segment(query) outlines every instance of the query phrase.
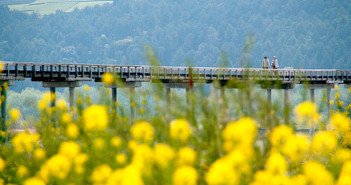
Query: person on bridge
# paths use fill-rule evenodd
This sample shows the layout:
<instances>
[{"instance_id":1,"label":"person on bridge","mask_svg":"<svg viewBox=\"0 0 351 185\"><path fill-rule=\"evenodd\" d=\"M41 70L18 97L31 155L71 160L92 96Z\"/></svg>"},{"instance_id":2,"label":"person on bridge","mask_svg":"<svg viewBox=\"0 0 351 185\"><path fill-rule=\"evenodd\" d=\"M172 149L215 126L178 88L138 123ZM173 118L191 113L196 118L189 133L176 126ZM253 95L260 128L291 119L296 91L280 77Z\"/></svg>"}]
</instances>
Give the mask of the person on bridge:
<instances>
[{"instance_id":1,"label":"person on bridge","mask_svg":"<svg viewBox=\"0 0 351 185\"><path fill-rule=\"evenodd\" d=\"M271 64L273 69L278 69L279 67L278 61L276 57L277 56L273 56L272 64Z\"/></svg>"},{"instance_id":2,"label":"person on bridge","mask_svg":"<svg viewBox=\"0 0 351 185\"><path fill-rule=\"evenodd\" d=\"M270 64L268 58L267 59L266 55L262 61L262 68L264 69L268 69Z\"/></svg>"}]
</instances>

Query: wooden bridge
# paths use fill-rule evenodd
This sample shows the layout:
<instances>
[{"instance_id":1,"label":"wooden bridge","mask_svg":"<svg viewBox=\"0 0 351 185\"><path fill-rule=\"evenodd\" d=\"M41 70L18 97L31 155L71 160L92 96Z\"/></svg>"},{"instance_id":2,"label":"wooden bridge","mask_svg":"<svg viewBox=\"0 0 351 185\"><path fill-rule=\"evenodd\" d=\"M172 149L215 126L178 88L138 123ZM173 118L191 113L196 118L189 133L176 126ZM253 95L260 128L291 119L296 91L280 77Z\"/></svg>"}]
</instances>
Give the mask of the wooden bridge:
<instances>
[{"instance_id":1,"label":"wooden bridge","mask_svg":"<svg viewBox=\"0 0 351 185\"><path fill-rule=\"evenodd\" d=\"M310 89L311 101L314 101L314 89L319 88L327 88L327 100L329 103L330 97L330 90L337 84L345 84L346 87L350 87L351 81L351 69L279 69L275 70L271 69L251 68L229 68L207 67L190 67L156 66L134 65L111 65L89 64L73 64L39 63L3 62L3 69L0 74L0 85L4 86L5 84L9 86L14 85L16 80L23 80L28 78L34 81L41 81L44 87L49 87L51 92L55 93L55 87L69 87L70 99L70 106L73 106L74 100L74 88L81 86L83 81L88 81L101 82L104 73L110 73L124 82L122 87L116 84L109 85L112 90L112 101L115 102L117 97L117 88L124 87L129 87L131 96L133 96L135 87L140 87L142 82L156 82L163 83L166 90L167 97L169 96L171 88L185 88L188 93L194 83L213 83L224 92L224 88L238 88L240 97L240 88L249 82L255 84L259 84L263 88L267 89L267 100L271 103L271 89L284 89L284 94L285 106L287 107L289 103L289 96L288 89L294 88L296 84L306 84ZM6 128L5 122L6 118L6 88L2 88L1 94L5 97L2 106L2 131ZM135 111L131 107L131 115L135 117ZM55 106L55 100L52 100L52 106ZM288 114L285 120L289 121ZM168 97L167 101L171 100Z\"/></svg>"}]
</instances>

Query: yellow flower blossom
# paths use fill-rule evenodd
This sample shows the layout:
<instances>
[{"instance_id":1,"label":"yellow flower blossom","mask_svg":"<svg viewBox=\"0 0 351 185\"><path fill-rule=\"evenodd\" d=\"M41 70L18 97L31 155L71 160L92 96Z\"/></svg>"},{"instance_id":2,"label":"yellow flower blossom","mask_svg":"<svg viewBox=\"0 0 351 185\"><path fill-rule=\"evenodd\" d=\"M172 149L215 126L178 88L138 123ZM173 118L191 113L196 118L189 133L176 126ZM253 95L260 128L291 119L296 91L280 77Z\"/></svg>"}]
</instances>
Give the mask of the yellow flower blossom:
<instances>
[{"instance_id":1,"label":"yellow flower blossom","mask_svg":"<svg viewBox=\"0 0 351 185\"><path fill-rule=\"evenodd\" d=\"M41 100L39 101L37 106L40 111L41 111L45 110L48 106L48 102L44 100Z\"/></svg>"},{"instance_id":2,"label":"yellow flower blossom","mask_svg":"<svg viewBox=\"0 0 351 185\"><path fill-rule=\"evenodd\" d=\"M24 181L23 185L46 185L46 183L42 180L41 179L36 177L31 177L33 178L30 178Z\"/></svg>"},{"instance_id":3,"label":"yellow flower blossom","mask_svg":"<svg viewBox=\"0 0 351 185\"><path fill-rule=\"evenodd\" d=\"M228 152L235 146L242 145L245 147L249 147L253 144L257 134L257 127L255 122L252 118L244 117L237 121L229 123L223 131L222 136L225 141L224 149Z\"/></svg>"},{"instance_id":4,"label":"yellow flower blossom","mask_svg":"<svg viewBox=\"0 0 351 185\"><path fill-rule=\"evenodd\" d=\"M129 165L124 168L115 170L109 177L107 180L107 181L106 185L117 185L115 184L122 185L144 185L143 180L140 172L136 167L132 165Z\"/></svg>"},{"instance_id":5,"label":"yellow flower blossom","mask_svg":"<svg viewBox=\"0 0 351 185\"><path fill-rule=\"evenodd\" d=\"M276 127L275 127L270 135L269 139L272 144L273 147L275 147L279 148L285 145L285 144L290 138L294 136L293 131L289 126L284 125L280 125Z\"/></svg>"},{"instance_id":6,"label":"yellow flower blossom","mask_svg":"<svg viewBox=\"0 0 351 185\"><path fill-rule=\"evenodd\" d=\"M0 157L0 172L3 171L6 165L5 161Z\"/></svg>"},{"instance_id":7,"label":"yellow flower blossom","mask_svg":"<svg viewBox=\"0 0 351 185\"><path fill-rule=\"evenodd\" d=\"M43 149L39 148L38 148L34 150L33 155L33 156L35 160L40 160L44 158L45 156L45 151Z\"/></svg>"},{"instance_id":8,"label":"yellow flower blossom","mask_svg":"<svg viewBox=\"0 0 351 185\"><path fill-rule=\"evenodd\" d=\"M82 174L85 170L83 164L84 166L84 164L88 159L88 155L84 153L81 153L77 155L74 159L75 168L75 172L78 174Z\"/></svg>"},{"instance_id":9,"label":"yellow flower blossom","mask_svg":"<svg viewBox=\"0 0 351 185\"><path fill-rule=\"evenodd\" d=\"M125 154L121 153L120 153L116 155L115 158L116 162L119 164L125 164L127 160L127 156Z\"/></svg>"},{"instance_id":10,"label":"yellow flower blossom","mask_svg":"<svg viewBox=\"0 0 351 185\"><path fill-rule=\"evenodd\" d=\"M188 147L185 147L181 148L178 152L178 159L177 161L178 165L193 165L196 159L196 151Z\"/></svg>"},{"instance_id":11,"label":"yellow flower blossom","mask_svg":"<svg viewBox=\"0 0 351 185\"><path fill-rule=\"evenodd\" d=\"M334 104L334 100L330 100L330 105L333 105Z\"/></svg>"},{"instance_id":12,"label":"yellow flower blossom","mask_svg":"<svg viewBox=\"0 0 351 185\"><path fill-rule=\"evenodd\" d=\"M347 148L338 148L335 152L334 156L332 158L333 161L338 163L342 163L346 161L351 160L351 150Z\"/></svg>"},{"instance_id":13,"label":"yellow flower blossom","mask_svg":"<svg viewBox=\"0 0 351 185\"><path fill-rule=\"evenodd\" d=\"M85 91L89 91L90 89L89 85L84 85L84 87Z\"/></svg>"},{"instance_id":14,"label":"yellow flower blossom","mask_svg":"<svg viewBox=\"0 0 351 185\"><path fill-rule=\"evenodd\" d=\"M59 154L61 154L69 158L70 159L71 159L77 156L80 152L80 147L76 142L72 141L69 141L61 143L59 150Z\"/></svg>"},{"instance_id":15,"label":"yellow flower blossom","mask_svg":"<svg viewBox=\"0 0 351 185\"><path fill-rule=\"evenodd\" d=\"M91 181L96 184L101 184L105 183L112 172L112 169L106 163L95 168L92 173L90 179L91 177Z\"/></svg>"},{"instance_id":16,"label":"yellow flower blossom","mask_svg":"<svg viewBox=\"0 0 351 185\"><path fill-rule=\"evenodd\" d=\"M317 107L314 103L309 101L306 101L301 103L293 109L298 123L306 123L314 125L315 124L319 121L319 115L317 111Z\"/></svg>"},{"instance_id":17,"label":"yellow flower blossom","mask_svg":"<svg viewBox=\"0 0 351 185\"><path fill-rule=\"evenodd\" d=\"M264 170L262 171L257 171L254 176L254 182L249 185L263 185L272 184L273 174L268 171L264 171Z\"/></svg>"},{"instance_id":18,"label":"yellow flower blossom","mask_svg":"<svg viewBox=\"0 0 351 185\"><path fill-rule=\"evenodd\" d=\"M56 107L60 109L61 110L66 110L67 108L67 102L63 99L59 99L58 101L57 99Z\"/></svg>"},{"instance_id":19,"label":"yellow flower blossom","mask_svg":"<svg viewBox=\"0 0 351 185\"><path fill-rule=\"evenodd\" d=\"M121 146L122 142L121 138L117 136L113 136L115 137L112 137L110 142L112 146L117 147Z\"/></svg>"},{"instance_id":20,"label":"yellow flower blossom","mask_svg":"<svg viewBox=\"0 0 351 185\"><path fill-rule=\"evenodd\" d=\"M9 110L9 114L13 121L16 121L20 118L21 114L20 110L16 108L12 108L14 109Z\"/></svg>"},{"instance_id":21,"label":"yellow flower blossom","mask_svg":"<svg viewBox=\"0 0 351 185\"><path fill-rule=\"evenodd\" d=\"M175 139L179 139L180 141L184 142L191 136L192 132L192 131L189 125L188 121L187 121L183 119L175 119L177 120L173 120L170 125L170 134L171 138Z\"/></svg>"},{"instance_id":22,"label":"yellow flower blossom","mask_svg":"<svg viewBox=\"0 0 351 185\"><path fill-rule=\"evenodd\" d=\"M208 172L205 177L207 184L212 185L217 185L221 184L232 185L238 184L238 175L235 171L232 165L228 161L223 158L219 158L213 163L212 163Z\"/></svg>"},{"instance_id":23,"label":"yellow flower blossom","mask_svg":"<svg viewBox=\"0 0 351 185\"><path fill-rule=\"evenodd\" d=\"M138 121L138 122L134 124L131 128L131 133L133 138L137 140L146 142L150 142L153 140L154 134L154 129L151 125L150 123L143 121Z\"/></svg>"},{"instance_id":24,"label":"yellow flower blossom","mask_svg":"<svg viewBox=\"0 0 351 185\"><path fill-rule=\"evenodd\" d=\"M102 77L102 81L103 81L105 85L112 85L114 81L114 78L112 74L110 73L104 73Z\"/></svg>"},{"instance_id":25,"label":"yellow flower blossom","mask_svg":"<svg viewBox=\"0 0 351 185\"><path fill-rule=\"evenodd\" d=\"M133 155L131 164L147 176L150 175L151 171L149 170L152 166L154 162L154 154L153 150L147 145L143 144L142 145L138 145L134 147L133 151Z\"/></svg>"},{"instance_id":26,"label":"yellow flower blossom","mask_svg":"<svg viewBox=\"0 0 351 185\"><path fill-rule=\"evenodd\" d=\"M351 147L351 132L346 132L343 136L342 141L342 145L347 147Z\"/></svg>"},{"instance_id":27,"label":"yellow flower blossom","mask_svg":"<svg viewBox=\"0 0 351 185\"><path fill-rule=\"evenodd\" d=\"M318 162L314 161L309 161L304 164L303 165L303 173L306 177L307 181L312 185L322 185L320 184L327 185L332 185L334 182L333 176L331 174L325 167L324 165Z\"/></svg>"},{"instance_id":28,"label":"yellow flower blossom","mask_svg":"<svg viewBox=\"0 0 351 185\"><path fill-rule=\"evenodd\" d=\"M128 140L128 147L130 150L134 150L138 145L138 142L134 140L130 140L129 142Z\"/></svg>"},{"instance_id":29,"label":"yellow flower blossom","mask_svg":"<svg viewBox=\"0 0 351 185\"><path fill-rule=\"evenodd\" d=\"M328 124L334 128L339 132L341 133L345 133L345 132L350 130L350 124L351 120L343 114L338 112L335 112L331 117Z\"/></svg>"},{"instance_id":30,"label":"yellow flower blossom","mask_svg":"<svg viewBox=\"0 0 351 185\"><path fill-rule=\"evenodd\" d=\"M70 159L69 158L65 156L60 154L56 154L50 158L44 163L39 172L39 175L44 181L48 182L50 177L56 177L60 179L62 179L66 178L69 173L71 169L72 164Z\"/></svg>"},{"instance_id":31,"label":"yellow flower blossom","mask_svg":"<svg viewBox=\"0 0 351 185\"><path fill-rule=\"evenodd\" d=\"M335 99L339 99L340 97L340 95L337 91L335 94Z\"/></svg>"},{"instance_id":32,"label":"yellow flower blossom","mask_svg":"<svg viewBox=\"0 0 351 185\"><path fill-rule=\"evenodd\" d=\"M337 181L336 185L350 185L351 179L351 161L348 161L344 163L342 167L341 172Z\"/></svg>"},{"instance_id":33,"label":"yellow flower blossom","mask_svg":"<svg viewBox=\"0 0 351 185\"><path fill-rule=\"evenodd\" d=\"M309 149L309 140L307 137L307 136L300 135L298 136L293 136L288 139L284 145L282 149L282 151L291 161L296 162L303 160L306 155L306 154Z\"/></svg>"},{"instance_id":34,"label":"yellow flower blossom","mask_svg":"<svg viewBox=\"0 0 351 185\"><path fill-rule=\"evenodd\" d=\"M266 162L266 166L267 170L271 172L273 174L277 174L279 175L284 173L285 172L286 172L288 166L287 163L286 159L281 155L278 153L271 153L269 157Z\"/></svg>"},{"instance_id":35,"label":"yellow flower blossom","mask_svg":"<svg viewBox=\"0 0 351 185\"><path fill-rule=\"evenodd\" d=\"M154 156L156 164L160 167L163 168L167 167L170 161L174 159L175 155L175 150L167 145L163 144L157 144L154 149Z\"/></svg>"},{"instance_id":36,"label":"yellow flower blossom","mask_svg":"<svg viewBox=\"0 0 351 185\"><path fill-rule=\"evenodd\" d=\"M69 138L76 139L78 137L79 133L79 129L77 125L72 123L71 123L69 124L68 124L66 129L66 133Z\"/></svg>"},{"instance_id":37,"label":"yellow flower blossom","mask_svg":"<svg viewBox=\"0 0 351 185\"><path fill-rule=\"evenodd\" d=\"M84 123L85 129L88 130L104 130L108 125L108 115L107 110L105 106L97 105L92 105L85 109L83 113Z\"/></svg>"},{"instance_id":38,"label":"yellow flower blossom","mask_svg":"<svg viewBox=\"0 0 351 185\"><path fill-rule=\"evenodd\" d=\"M72 122L72 119L71 114L70 114L66 112L67 113L63 113L61 116L61 121L66 124Z\"/></svg>"},{"instance_id":39,"label":"yellow flower blossom","mask_svg":"<svg viewBox=\"0 0 351 185\"><path fill-rule=\"evenodd\" d=\"M337 138L335 134L330 131L319 131L313 136L311 144L311 149L318 154L329 154L334 151L335 148L337 144Z\"/></svg>"},{"instance_id":40,"label":"yellow flower blossom","mask_svg":"<svg viewBox=\"0 0 351 185\"><path fill-rule=\"evenodd\" d=\"M177 168L173 174L173 185L196 185L198 177L196 169L190 166L182 166L178 168Z\"/></svg>"},{"instance_id":41,"label":"yellow flower blossom","mask_svg":"<svg viewBox=\"0 0 351 185\"><path fill-rule=\"evenodd\" d=\"M11 141L15 149L16 154L17 153L28 152L32 152L34 147L34 143L38 141L40 136L39 134L31 134L27 132L21 132L23 133L18 133Z\"/></svg>"},{"instance_id":42,"label":"yellow flower blossom","mask_svg":"<svg viewBox=\"0 0 351 185\"><path fill-rule=\"evenodd\" d=\"M294 176L290 178L290 182L292 182L289 184L300 185L307 185L307 180L305 176L301 174Z\"/></svg>"},{"instance_id":43,"label":"yellow flower blossom","mask_svg":"<svg viewBox=\"0 0 351 185\"><path fill-rule=\"evenodd\" d=\"M22 178L28 175L29 175L29 170L24 165L20 165L17 169L16 175L18 176L16 177Z\"/></svg>"},{"instance_id":44,"label":"yellow flower blossom","mask_svg":"<svg viewBox=\"0 0 351 185\"><path fill-rule=\"evenodd\" d=\"M95 149L99 149L99 150L104 148L105 146L105 140L102 138L96 138L93 142L93 146Z\"/></svg>"}]
</instances>

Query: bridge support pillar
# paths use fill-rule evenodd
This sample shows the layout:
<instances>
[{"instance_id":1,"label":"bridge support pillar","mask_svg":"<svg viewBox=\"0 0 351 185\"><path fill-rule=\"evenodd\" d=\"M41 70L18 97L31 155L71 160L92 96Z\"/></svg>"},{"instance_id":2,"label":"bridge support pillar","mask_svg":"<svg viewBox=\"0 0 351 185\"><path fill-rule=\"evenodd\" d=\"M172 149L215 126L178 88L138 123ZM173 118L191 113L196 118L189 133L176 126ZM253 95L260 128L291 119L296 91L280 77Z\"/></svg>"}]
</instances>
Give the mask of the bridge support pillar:
<instances>
[{"instance_id":1,"label":"bridge support pillar","mask_svg":"<svg viewBox=\"0 0 351 185\"><path fill-rule=\"evenodd\" d=\"M130 119L132 123L136 117L135 104L135 88L137 87L141 87L141 82L123 82L125 83L117 84L105 85L106 88L111 88L112 107L112 111L115 113L116 113L117 91L118 88L129 88L130 104L130 110L131 114Z\"/></svg>"},{"instance_id":2,"label":"bridge support pillar","mask_svg":"<svg viewBox=\"0 0 351 185\"><path fill-rule=\"evenodd\" d=\"M329 120L330 116L330 112L331 108L330 103L331 89L332 88L327 88L327 98L326 96L327 102L327 117Z\"/></svg>"},{"instance_id":3,"label":"bridge support pillar","mask_svg":"<svg viewBox=\"0 0 351 185\"><path fill-rule=\"evenodd\" d=\"M272 128L269 129L273 129L273 125L271 117L272 101L272 89L267 89L267 104L268 102L267 109L268 113L267 120L268 125Z\"/></svg>"},{"instance_id":4,"label":"bridge support pillar","mask_svg":"<svg viewBox=\"0 0 351 185\"><path fill-rule=\"evenodd\" d=\"M310 100L311 102L315 102L315 97L314 94L315 96L315 91L314 90L316 89L312 88L310 90Z\"/></svg>"},{"instance_id":5,"label":"bridge support pillar","mask_svg":"<svg viewBox=\"0 0 351 185\"><path fill-rule=\"evenodd\" d=\"M1 125L0 131L6 131L7 129L6 121L7 121L6 115L7 109L6 111L7 101L7 91L9 86L13 86L14 85L14 81L13 80L9 80L7 81L0 81L1 91L0 91L1 113ZM8 140L8 138L6 134L6 138L2 138L1 140L6 141Z\"/></svg>"},{"instance_id":6,"label":"bridge support pillar","mask_svg":"<svg viewBox=\"0 0 351 185\"><path fill-rule=\"evenodd\" d=\"M284 121L286 125L288 125L290 121L290 110L289 95L289 91L288 89L284 89Z\"/></svg>"},{"instance_id":7,"label":"bridge support pillar","mask_svg":"<svg viewBox=\"0 0 351 185\"><path fill-rule=\"evenodd\" d=\"M79 87L82 85L82 81L72 81L68 82L42 82L42 86L46 88L50 88L50 92L54 94L54 95L50 101L51 103L51 107L53 107L55 106L56 92L56 88L65 87L69 87L69 101L71 110L73 109L74 105L74 89L75 87Z\"/></svg>"},{"instance_id":8,"label":"bridge support pillar","mask_svg":"<svg viewBox=\"0 0 351 185\"><path fill-rule=\"evenodd\" d=\"M168 115L167 116L170 120L171 118L169 111L169 106L171 103L171 89L173 88L177 88L186 89L186 103L188 107L190 107L190 103L191 91L189 87L189 84L184 82L185 83L177 82L163 82L163 85L166 89L166 99L167 113Z\"/></svg>"},{"instance_id":9,"label":"bridge support pillar","mask_svg":"<svg viewBox=\"0 0 351 185\"><path fill-rule=\"evenodd\" d=\"M112 106L112 110L114 115L116 113L116 109L117 95L117 88L115 87L113 87L111 88L112 92L111 90L112 95L111 93L112 99L112 103L111 101Z\"/></svg>"},{"instance_id":10,"label":"bridge support pillar","mask_svg":"<svg viewBox=\"0 0 351 185\"><path fill-rule=\"evenodd\" d=\"M50 105L51 107L55 107L56 97L56 91L55 87L50 87L50 94L51 92L50 99Z\"/></svg>"}]
</instances>

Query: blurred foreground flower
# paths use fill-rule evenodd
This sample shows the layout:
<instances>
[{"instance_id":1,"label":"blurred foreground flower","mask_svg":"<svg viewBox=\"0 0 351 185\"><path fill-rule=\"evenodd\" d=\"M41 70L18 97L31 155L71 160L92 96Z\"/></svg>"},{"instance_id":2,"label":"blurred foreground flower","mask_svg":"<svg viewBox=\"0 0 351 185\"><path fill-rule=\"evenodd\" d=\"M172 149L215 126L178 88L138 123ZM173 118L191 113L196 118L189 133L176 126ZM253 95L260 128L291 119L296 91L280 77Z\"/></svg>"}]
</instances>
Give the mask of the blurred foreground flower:
<instances>
[{"instance_id":1,"label":"blurred foreground flower","mask_svg":"<svg viewBox=\"0 0 351 185\"><path fill-rule=\"evenodd\" d=\"M107 126L109 121L108 120L108 114L107 109L105 106L97 105L92 105L85 109L83 113L85 129L88 130L104 130Z\"/></svg>"}]
</instances>

